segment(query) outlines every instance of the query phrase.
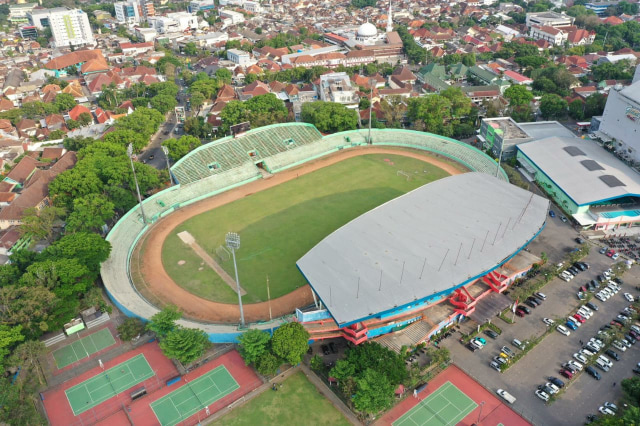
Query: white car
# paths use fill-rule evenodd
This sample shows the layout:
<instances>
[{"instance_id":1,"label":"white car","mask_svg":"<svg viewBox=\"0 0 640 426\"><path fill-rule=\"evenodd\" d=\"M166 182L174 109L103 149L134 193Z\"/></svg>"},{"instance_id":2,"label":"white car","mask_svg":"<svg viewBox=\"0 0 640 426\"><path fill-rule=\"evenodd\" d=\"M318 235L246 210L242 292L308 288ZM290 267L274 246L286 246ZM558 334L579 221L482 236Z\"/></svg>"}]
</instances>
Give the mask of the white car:
<instances>
[{"instance_id":1,"label":"white car","mask_svg":"<svg viewBox=\"0 0 640 426\"><path fill-rule=\"evenodd\" d=\"M552 326L554 323L554 321L548 318L543 318L543 322L548 326Z\"/></svg>"},{"instance_id":2,"label":"white car","mask_svg":"<svg viewBox=\"0 0 640 426\"><path fill-rule=\"evenodd\" d=\"M627 348L623 343L618 340L617 340L612 343L612 346L614 346L614 347L622 352L624 352L628 349Z\"/></svg>"},{"instance_id":3,"label":"white car","mask_svg":"<svg viewBox=\"0 0 640 426\"><path fill-rule=\"evenodd\" d=\"M578 310L577 313L586 319L589 319L592 315L592 313L582 309L582 308Z\"/></svg>"},{"instance_id":4,"label":"white car","mask_svg":"<svg viewBox=\"0 0 640 426\"><path fill-rule=\"evenodd\" d=\"M594 355L595 354L587 349L583 349L579 351L583 356L588 357L590 357Z\"/></svg>"},{"instance_id":5,"label":"white car","mask_svg":"<svg viewBox=\"0 0 640 426\"><path fill-rule=\"evenodd\" d=\"M558 276L560 277L559 278L565 281L565 282L569 282L572 278L571 278L567 275L562 274Z\"/></svg>"},{"instance_id":6,"label":"white car","mask_svg":"<svg viewBox=\"0 0 640 426\"><path fill-rule=\"evenodd\" d=\"M549 401L550 396L545 392L541 390L536 390L535 393L539 398L546 402ZM603 408L610 411L610 410L604 407L601 407L602 410Z\"/></svg>"},{"instance_id":7,"label":"white car","mask_svg":"<svg viewBox=\"0 0 640 426\"><path fill-rule=\"evenodd\" d=\"M580 363L572 360L570 360L566 363L573 367L577 370L582 371L583 367L584 366Z\"/></svg>"},{"instance_id":8,"label":"white car","mask_svg":"<svg viewBox=\"0 0 640 426\"><path fill-rule=\"evenodd\" d=\"M604 355L600 355L598 358L598 360L605 364L610 368L612 368L613 364L612 361L605 356Z\"/></svg>"},{"instance_id":9,"label":"white car","mask_svg":"<svg viewBox=\"0 0 640 426\"><path fill-rule=\"evenodd\" d=\"M586 357L582 354L578 352L573 354L573 358L574 358L578 361L586 365L587 361Z\"/></svg>"},{"instance_id":10,"label":"white car","mask_svg":"<svg viewBox=\"0 0 640 426\"><path fill-rule=\"evenodd\" d=\"M557 386L550 382L547 382L545 385L550 391L551 394L556 394L559 392L559 388Z\"/></svg>"},{"instance_id":11,"label":"white car","mask_svg":"<svg viewBox=\"0 0 640 426\"><path fill-rule=\"evenodd\" d=\"M560 277L563 277L568 279L569 280L573 279L574 277L571 273L567 271L562 271L564 272L560 273Z\"/></svg>"},{"instance_id":12,"label":"white car","mask_svg":"<svg viewBox=\"0 0 640 426\"><path fill-rule=\"evenodd\" d=\"M614 253L611 257L612 260L617 260L619 258L619 254L618 253Z\"/></svg>"},{"instance_id":13,"label":"white car","mask_svg":"<svg viewBox=\"0 0 640 426\"><path fill-rule=\"evenodd\" d=\"M615 415L615 412L608 408L607 407L601 406L598 410L601 414L606 415Z\"/></svg>"},{"instance_id":14,"label":"white car","mask_svg":"<svg viewBox=\"0 0 640 426\"><path fill-rule=\"evenodd\" d=\"M612 292L613 294L617 294L619 290L618 288L611 285L608 285L606 288Z\"/></svg>"},{"instance_id":15,"label":"white car","mask_svg":"<svg viewBox=\"0 0 640 426\"><path fill-rule=\"evenodd\" d=\"M604 270L603 274L606 279L610 279L611 277L611 269L609 269L605 271Z\"/></svg>"},{"instance_id":16,"label":"white car","mask_svg":"<svg viewBox=\"0 0 640 426\"><path fill-rule=\"evenodd\" d=\"M600 301L603 302L604 302L608 299L601 293L596 293L594 297Z\"/></svg>"},{"instance_id":17,"label":"white car","mask_svg":"<svg viewBox=\"0 0 640 426\"><path fill-rule=\"evenodd\" d=\"M629 293L624 293L624 297L627 301L632 302L634 302L634 300L633 296Z\"/></svg>"},{"instance_id":18,"label":"white car","mask_svg":"<svg viewBox=\"0 0 640 426\"><path fill-rule=\"evenodd\" d=\"M565 327L563 325L559 325L556 327L557 331L566 336L568 336L570 335L570 331Z\"/></svg>"},{"instance_id":19,"label":"white car","mask_svg":"<svg viewBox=\"0 0 640 426\"><path fill-rule=\"evenodd\" d=\"M636 325L631 325L630 328L632 330L636 332L636 333L640 333L640 327L639 327Z\"/></svg>"}]
</instances>

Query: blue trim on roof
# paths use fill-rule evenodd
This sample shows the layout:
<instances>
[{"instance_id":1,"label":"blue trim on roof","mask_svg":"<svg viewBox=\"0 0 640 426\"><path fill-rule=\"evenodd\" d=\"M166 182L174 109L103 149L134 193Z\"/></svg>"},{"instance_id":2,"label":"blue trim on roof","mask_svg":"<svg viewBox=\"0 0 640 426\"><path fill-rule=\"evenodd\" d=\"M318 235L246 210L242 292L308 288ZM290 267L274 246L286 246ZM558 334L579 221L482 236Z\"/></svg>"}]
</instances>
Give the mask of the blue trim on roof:
<instances>
[{"instance_id":1,"label":"blue trim on roof","mask_svg":"<svg viewBox=\"0 0 640 426\"><path fill-rule=\"evenodd\" d=\"M410 302L403 305L399 306L364 317L343 324L339 323L333 315L329 306L315 290L314 287L304 274L296 262L296 266L314 292L322 302L334 321L338 324L339 328L345 328L351 325L397 311L399 311L412 305L419 305L425 302L441 298L446 295L450 294L457 289L472 282L502 266L504 264L510 260L535 239L542 231L546 225L546 221L545 221L535 235L519 248L514 253L497 264L492 268L481 273L469 279L458 285L449 288L441 292L430 295Z\"/></svg>"}]
</instances>

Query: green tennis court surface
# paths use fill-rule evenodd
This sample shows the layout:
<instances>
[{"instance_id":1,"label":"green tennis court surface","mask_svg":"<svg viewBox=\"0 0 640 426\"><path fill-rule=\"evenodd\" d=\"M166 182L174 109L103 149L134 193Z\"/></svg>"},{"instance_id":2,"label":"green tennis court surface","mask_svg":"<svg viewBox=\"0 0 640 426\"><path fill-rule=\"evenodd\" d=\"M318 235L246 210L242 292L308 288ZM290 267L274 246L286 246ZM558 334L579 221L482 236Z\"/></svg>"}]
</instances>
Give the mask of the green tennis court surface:
<instances>
[{"instance_id":1,"label":"green tennis court surface","mask_svg":"<svg viewBox=\"0 0 640 426\"><path fill-rule=\"evenodd\" d=\"M75 416L84 412L143 381L154 376L154 372L142 353L75 386L70 388L65 392Z\"/></svg>"},{"instance_id":2,"label":"green tennis court surface","mask_svg":"<svg viewBox=\"0 0 640 426\"><path fill-rule=\"evenodd\" d=\"M168 425L172 426L184 420L212 403L229 394L240 387L225 367L221 365L208 373L190 382L150 404L151 407L162 426Z\"/></svg>"},{"instance_id":3,"label":"green tennis court surface","mask_svg":"<svg viewBox=\"0 0 640 426\"><path fill-rule=\"evenodd\" d=\"M433 426L448 425L455 425L464 418L477 407L477 404L450 382L447 382L396 421L392 426L402 426L425 425Z\"/></svg>"},{"instance_id":4,"label":"green tennis court surface","mask_svg":"<svg viewBox=\"0 0 640 426\"><path fill-rule=\"evenodd\" d=\"M104 327L104 329L80 339L76 340L72 343L54 351L53 354L57 367L60 369L102 350L116 343L109 329Z\"/></svg>"}]
</instances>

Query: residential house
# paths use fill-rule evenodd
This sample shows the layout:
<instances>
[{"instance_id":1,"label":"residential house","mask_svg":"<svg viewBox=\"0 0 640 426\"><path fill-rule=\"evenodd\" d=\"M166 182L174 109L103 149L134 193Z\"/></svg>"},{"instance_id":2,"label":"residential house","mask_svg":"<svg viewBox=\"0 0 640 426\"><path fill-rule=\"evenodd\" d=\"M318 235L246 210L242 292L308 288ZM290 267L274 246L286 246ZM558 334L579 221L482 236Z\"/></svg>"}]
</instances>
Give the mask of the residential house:
<instances>
[{"instance_id":1,"label":"residential house","mask_svg":"<svg viewBox=\"0 0 640 426\"><path fill-rule=\"evenodd\" d=\"M16 128L20 137L35 137L38 128L37 123L33 120L25 118L16 124Z\"/></svg>"}]
</instances>

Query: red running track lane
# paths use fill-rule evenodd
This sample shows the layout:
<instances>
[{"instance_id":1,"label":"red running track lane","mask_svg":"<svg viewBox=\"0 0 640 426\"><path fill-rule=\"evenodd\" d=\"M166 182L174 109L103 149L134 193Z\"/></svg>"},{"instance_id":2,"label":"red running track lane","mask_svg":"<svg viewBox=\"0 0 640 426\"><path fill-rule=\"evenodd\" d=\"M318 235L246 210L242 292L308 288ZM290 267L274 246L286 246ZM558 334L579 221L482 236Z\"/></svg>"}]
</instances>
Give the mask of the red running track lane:
<instances>
[{"instance_id":1,"label":"red running track lane","mask_svg":"<svg viewBox=\"0 0 640 426\"><path fill-rule=\"evenodd\" d=\"M190 382L223 364L240 386L237 390L209 405L211 415L259 387L263 383L252 369L246 366L242 358L235 349L215 359L210 361L187 374L176 384L161 389L132 403L127 409L134 426L157 426L158 420L150 406L153 402L185 385L185 378ZM199 420L207 417L205 410L202 410L179 424L182 425L196 425ZM110 423L110 426L130 426L129 421L122 423Z\"/></svg>"},{"instance_id":2,"label":"red running track lane","mask_svg":"<svg viewBox=\"0 0 640 426\"><path fill-rule=\"evenodd\" d=\"M43 393L44 397L43 403L52 426L69 426L95 424L108 418L117 412L122 411L124 406L130 402L130 392L143 386L147 387L147 392L152 392L164 386L167 379L177 376L178 372L173 363L162 354L157 342L145 344L134 350L130 351L104 363L105 369L110 368L142 353L157 375L140 383L78 416L74 415L65 393L66 390L102 372L95 360L96 367L62 384ZM120 415L112 417L116 420L122 418Z\"/></svg>"},{"instance_id":3,"label":"red running track lane","mask_svg":"<svg viewBox=\"0 0 640 426\"><path fill-rule=\"evenodd\" d=\"M422 400L426 398L444 384L449 381L479 405L457 425L469 426L477 422L480 411L480 404L483 400L485 403L482 409L481 416L478 426L494 426L500 423L511 426L528 426L532 425L511 409L506 402L493 393L487 390L460 369L453 364L429 382L427 388L419 394L417 400L411 394L374 424L378 426L385 426L390 425L415 406Z\"/></svg>"},{"instance_id":4,"label":"red running track lane","mask_svg":"<svg viewBox=\"0 0 640 426\"><path fill-rule=\"evenodd\" d=\"M97 360L105 353L117 347L121 346L123 342L117 337L118 333L114 324L110 321L107 325L94 329L89 329L87 333L81 333L80 337L74 335L74 336L64 341L65 344L55 347L57 349L70 344L76 339L82 338L100 331L105 328L109 328L116 343L87 357L81 359L61 369L57 368L53 354L53 350L48 356L47 361L51 364L54 376L61 374L61 373L72 369L90 360Z\"/></svg>"}]
</instances>

